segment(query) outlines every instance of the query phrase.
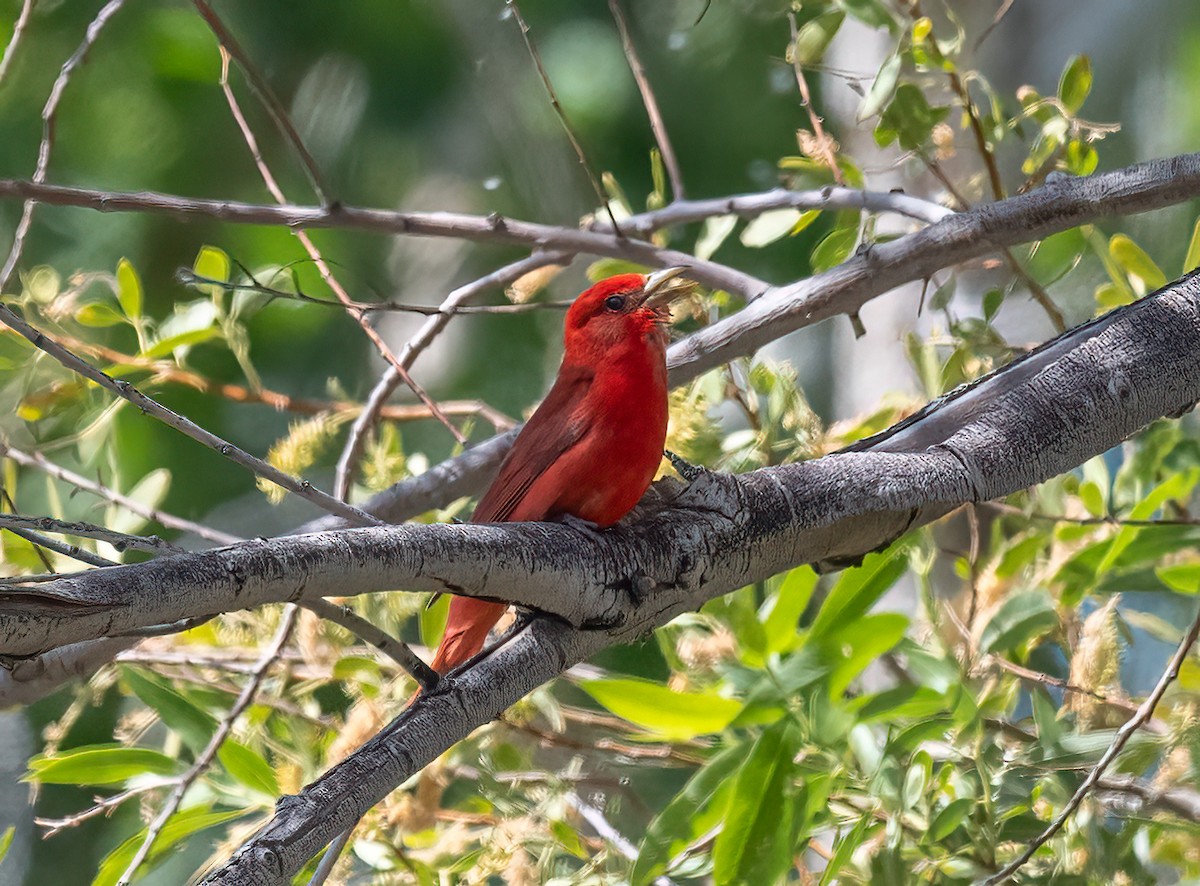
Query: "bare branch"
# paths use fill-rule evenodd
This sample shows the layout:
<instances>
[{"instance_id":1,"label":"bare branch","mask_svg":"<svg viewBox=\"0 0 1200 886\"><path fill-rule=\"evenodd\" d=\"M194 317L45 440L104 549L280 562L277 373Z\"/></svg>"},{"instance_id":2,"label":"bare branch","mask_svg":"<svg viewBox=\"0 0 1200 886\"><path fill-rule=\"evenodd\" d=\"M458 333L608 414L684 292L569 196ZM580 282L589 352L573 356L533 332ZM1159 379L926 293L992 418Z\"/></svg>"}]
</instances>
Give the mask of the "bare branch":
<instances>
[{"instance_id":1,"label":"bare branch","mask_svg":"<svg viewBox=\"0 0 1200 886\"><path fill-rule=\"evenodd\" d=\"M116 561L105 558L75 545L65 543L49 537L33 530L11 526L4 526L0 514L0 528L6 529L12 533L39 547L85 564L97 567L105 567L119 565Z\"/></svg>"},{"instance_id":2,"label":"bare branch","mask_svg":"<svg viewBox=\"0 0 1200 886\"><path fill-rule=\"evenodd\" d=\"M253 700L268 671L272 667L290 636L294 627L298 611L295 607L288 607L272 641L239 696L221 721L209 742L190 767L179 779L167 800L147 829L145 837L118 882L118 886L128 886L138 869L148 856L158 836L179 807L188 789L209 768L237 719Z\"/></svg>"},{"instance_id":3,"label":"bare branch","mask_svg":"<svg viewBox=\"0 0 1200 886\"><path fill-rule=\"evenodd\" d=\"M530 29L523 17L515 0L506 0L506 7L512 14L518 25L523 40L556 115L580 163L583 168L600 203L604 207L615 232L621 237L621 230L604 189L572 127L545 68L538 50L530 35Z\"/></svg>"},{"instance_id":4,"label":"bare branch","mask_svg":"<svg viewBox=\"0 0 1200 886\"><path fill-rule=\"evenodd\" d=\"M35 0L23 0L22 7L14 26L11 37L3 52L0 56L0 84L3 83L22 37L28 24L35 4Z\"/></svg>"},{"instance_id":5,"label":"bare branch","mask_svg":"<svg viewBox=\"0 0 1200 886\"><path fill-rule=\"evenodd\" d=\"M334 622L377 649L397 664L425 690L429 690L436 686L439 677L406 644L388 634L347 607L338 605L323 599L309 599L298 604L324 619Z\"/></svg>"},{"instance_id":6,"label":"bare branch","mask_svg":"<svg viewBox=\"0 0 1200 886\"><path fill-rule=\"evenodd\" d=\"M281 133L292 146L300 160L313 190L322 206L329 205L328 191L319 168L293 124L283 105L260 72L206 0L193 0L196 9L209 26L218 42L236 62L251 88Z\"/></svg>"},{"instance_id":7,"label":"bare branch","mask_svg":"<svg viewBox=\"0 0 1200 886\"><path fill-rule=\"evenodd\" d=\"M1193 621L1152 691L1138 709L1136 714L1119 728L1111 744L1085 778L1068 802L1043 832L1034 839L1019 856L995 874L984 880L981 886L996 886L1007 881L1025 865L1043 845L1057 834L1100 781L1108 768L1134 734L1151 719L1160 700L1177 677L1184 660L1200 635L1200 611Z\"/></svg>"},{"instance_id":8,"label":"bare branch","mask_svg":"<svg viewBox=\"0 0 1200 886\"><path fill-rule=\"evenodd\" d=\"M439 313L426 321L418 331L402 348L398 359L399 367L407 369L445 328L456 313L464 306L493 288L504 286L530 272L551 264L567 263L573 257L569 254L536 252L529 257L510 264L450 292L442 304ZM371 391L361 412L351 427L348 437L338 461L335 474L334 494L342 498L346 496L353 478L353 469L360 455L367 435L378 419L386 401L393 393L401 378L398 368L390 366Z\"/></svg>"},{"instance_id":9,"label":"bare branch","mask_svg":"<svg viewBox=\"0 0 1200 886\"><path fill-rule=\"evenodd\" d=\"M309 481L293 477L210 432L189 419L174 412L141 392L127 381L115 379L85 361L28 323L8 305L0 305L0 320L39 349L51 356L66 368L94 382L130 402L141 410L235 463L328 511L360 525L378 523L376 518L317 489Z\"/></svg>"},{"instance_id":10,"label":"bare branch","mask_svg":"<svg viewBox=\"0 0 1200 886\"><path fill-rule=\"evenodd\" d=\"M816 190L794 191L780 188L757 194L746 194L702 200L676 201L661 209L632 216L624 222L624 229L645 236L661 229L723 215L736 215L743 218L752 218L774 209L791 208L803 210L852 210L895 213L931 224L936 223L954 214L953 210L936 203L898 191L882 192L827 186ZM605 230L604 222L595 219L589 227L593 230Z\"/></svg>"},{"instance_id":11,"label":"bare branch","mask_svg":"<svg viewBox=\"0 0 1200 886\"><path fill-rule=\"evenodd\" d=\"M156 522L166 527L192 534L218 545L232 544L242 540L239 536L228 534L145 505L104 485L52 463L40 453L28 453L12 447L0 439L0 456L9 458L20 465L38 470L63 481L78 489L94 494L150 521Z\"/></svg>"},{"instance_id":12,"label":"bare branch","mask_svg":"<svg viewBox=\"0 0 1200 886\"><path fill-rule=\"evenodd\" d=\"M97 539L108 542L119 550L139 550L157 553L181 553L184 549L156 536L138 536L120 532L85 522L63 521L48 517L32 517L13 514L0 514L0 529L23 528Z\"/></svg>"},{"instance_id":13,"label":"bare branch","mask_svg":"<svg viewBox=\"0 0 1200 886\"><path fill-rule=\"evenodd\" d=\"M608 0L609 9L617 28L625 56L640 93L654 136L671 184L673 201L685 200L685 193L681 171L655 96L631 35L627 20L618 0Z\"/></svg>"},{"instance_id":14,"label":"bare branch","mask_svg":"<svg viewBox=\"0 0 1200 886\"><path fill-rule=\"evenodd\" d=\"M466 439L427 393L398 362L390 348L368 320L366 311L356 305L339 281L307 232L294 227L292 231L316 266L322 278L386 361L395 367L400 377L418 398L449 431L459 444L466 444ZM232 114L267 189L280 206L287 205L287 200L261 154L255 137L237 101L228 80L229 51L221 44L221 86ZM207 5L201 0L195 0L202 13ZM285 114L281 119L287 121L290 132L290 122ZM337 499L345 500L345 495L337 495Z\"/></svg>"},{"instance_id":15,"label":"bare branch","mask_svg":"<svg viewBox=\"0 0 1200 886\"><path fill-rule=\"evenodd\" d=\"M63 65L42 111L43 133L39 146L37 162L33 178L34 183L41 183L45 181L54 138L58 106L74 71L82 65L103 28L122 6L125 0L110 0L101 9L87 27L84 39L71 56ZM13 244L4 265L0 269L0 291L7 289L20 258L31 223L36 201L27 198L15 232ZM22 16L26 15L27 10L23 9ZM14 32L14 43L18 35Z\"/></svg>"}]
</instances>

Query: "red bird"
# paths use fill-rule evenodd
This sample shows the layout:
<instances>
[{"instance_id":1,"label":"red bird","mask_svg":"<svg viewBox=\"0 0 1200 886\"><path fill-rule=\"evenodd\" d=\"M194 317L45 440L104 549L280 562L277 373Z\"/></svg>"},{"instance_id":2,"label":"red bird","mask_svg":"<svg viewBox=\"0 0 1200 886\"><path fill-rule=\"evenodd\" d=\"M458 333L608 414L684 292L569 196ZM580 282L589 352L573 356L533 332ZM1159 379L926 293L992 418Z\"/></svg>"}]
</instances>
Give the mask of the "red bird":
<instances>
[{"instance_id":1,"label":"red bird","mask_svg":"<svg viewBox=\"0 0 1200 886\"><path fill-rule=\"evenodd\" d=\"M565 352L554 387L526 424L470 520L476 523L549 520L569 515L602 528L615 524L635 506L651 483L663 454L668 418L668 391L665 352L670 302L686 289L664 287L687 269L675 267L649 275L623 274L604 279L581 294L567 312L564 333ZM446 629L431 666L443 674L480 652L488 634L508 606L458 595L451 601Z\"/></svg>"}]
</instances>

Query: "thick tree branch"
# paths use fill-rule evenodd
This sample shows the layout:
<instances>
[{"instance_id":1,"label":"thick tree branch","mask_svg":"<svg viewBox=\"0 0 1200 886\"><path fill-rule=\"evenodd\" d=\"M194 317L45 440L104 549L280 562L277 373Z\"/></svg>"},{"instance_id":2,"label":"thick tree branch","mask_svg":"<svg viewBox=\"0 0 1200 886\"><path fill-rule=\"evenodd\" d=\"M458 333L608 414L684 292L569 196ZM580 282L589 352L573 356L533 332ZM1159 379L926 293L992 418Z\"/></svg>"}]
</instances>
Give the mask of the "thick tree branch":
<instances>
[{"instance_id":1,"label":"thick tree branch","mask_svg":"<svg viewBox=\"0 0 1200 886\"><path fill-rule=\"evenodd\" d=\"M991 499L1053 476L1112 446L1155 417L1183 412L1200 397L1200 277L1193 275L1154 295L1065 335L863 445L862 449L804 464L758 471L738 478L712 476L675 497L645 521L612 532L604 541L572 546L568 528L538 527L553 537L545 564L522 563L529 585L563 581L553 550L569 545L565 560L593 553L572 587L590 597L597 589L589 576L594 569L610 587L614 576L601 570L623 564L626 583L641 592L619 611L625 616L602 629L577 630L561 619L541 617L475 665L444 680L435 692L424 695L385 731L296 796L280 800L275 819L206 883L284 883L320 848L417 769L536 686L607 645L636 637L702 600L737 574L739 584L752 574L765 575L806 559L846 559L893 539L905 529L945 513L958 502ZM516 527L480 527L480 533L525 532ZM633 562L620 563L621 550L641 549ZM508 556L526 554L513 545Z\"/></svg>"}]
</instances>

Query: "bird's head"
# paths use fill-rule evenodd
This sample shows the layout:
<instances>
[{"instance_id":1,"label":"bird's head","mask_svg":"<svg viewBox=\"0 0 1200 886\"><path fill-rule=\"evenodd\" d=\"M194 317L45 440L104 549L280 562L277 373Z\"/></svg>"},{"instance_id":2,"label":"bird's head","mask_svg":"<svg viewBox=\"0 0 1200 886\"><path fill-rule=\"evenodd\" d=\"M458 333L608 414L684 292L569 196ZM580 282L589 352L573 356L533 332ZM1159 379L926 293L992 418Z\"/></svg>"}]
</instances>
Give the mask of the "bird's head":
<instances>
[{"instance_id":1,"label":"bird's head","mask_svg":"<svg viewBox=\"0 0 1200 886\"><path fill-rule=\"evenodd\" d=\"M666 342L665 330L670 320L670 306L673 301L690 291L690 286L679 279L688 269L684 267L671 267L646 275L633 273L616 275L600 281L582 293L568 310L565 326L565 342L569 356L574 352L599 356L624 344L637 345L643 342L661 348Z\"/></svg>"}]
</instances>

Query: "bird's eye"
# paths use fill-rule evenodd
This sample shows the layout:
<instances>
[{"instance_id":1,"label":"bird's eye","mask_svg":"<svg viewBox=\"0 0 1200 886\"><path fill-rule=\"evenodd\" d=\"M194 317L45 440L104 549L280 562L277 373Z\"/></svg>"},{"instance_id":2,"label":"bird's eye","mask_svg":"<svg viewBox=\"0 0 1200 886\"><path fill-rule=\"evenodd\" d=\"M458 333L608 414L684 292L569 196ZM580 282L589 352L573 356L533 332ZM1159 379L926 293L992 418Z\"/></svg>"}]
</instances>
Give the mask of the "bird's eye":
<instances>
[{"instance_id":1,"label":"bird's eye","mask_svg":"<svg viewBox=\"0 0 1200 886\"><path fill-rule=\"evenodd\" d=\"M612 295L607 298L604 303L606 308L611 311L619 311L624 308L626 300L625 296L621 295Z\"/></svg>"}]
</instances>

